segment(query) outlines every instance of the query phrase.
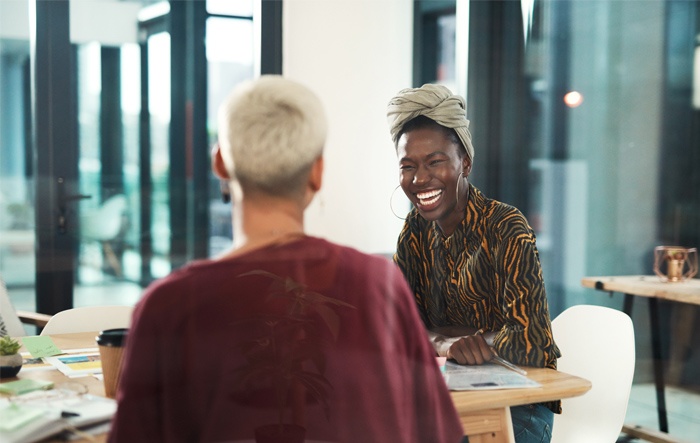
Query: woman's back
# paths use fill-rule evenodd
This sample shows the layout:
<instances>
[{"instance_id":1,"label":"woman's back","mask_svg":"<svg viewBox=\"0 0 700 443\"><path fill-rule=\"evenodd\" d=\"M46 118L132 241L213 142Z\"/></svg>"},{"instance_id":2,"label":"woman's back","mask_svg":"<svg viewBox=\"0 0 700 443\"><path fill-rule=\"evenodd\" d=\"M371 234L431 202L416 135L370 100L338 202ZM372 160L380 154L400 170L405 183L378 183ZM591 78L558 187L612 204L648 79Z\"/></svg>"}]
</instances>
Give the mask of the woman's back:
<instances>
[{"instance_id":1,"label":"woman's back","mask_svg":"<svg viewBox=\"0 0 700 443\"><path fill-rule=\"evenodd\" d=\"M307 441L459 441L462 430L419 319L410 291L399 270L389 261L311 237L303 237L289 243L265 247L225 260L196 262L152 286L137 307L121 388L120 406L112 439L126 441L138 434L157 440L227 441L252 439L255 429L264 424L297 423L305 426ZM160 417L156 426L145 417Z\"/></svg>"}]
</instances>

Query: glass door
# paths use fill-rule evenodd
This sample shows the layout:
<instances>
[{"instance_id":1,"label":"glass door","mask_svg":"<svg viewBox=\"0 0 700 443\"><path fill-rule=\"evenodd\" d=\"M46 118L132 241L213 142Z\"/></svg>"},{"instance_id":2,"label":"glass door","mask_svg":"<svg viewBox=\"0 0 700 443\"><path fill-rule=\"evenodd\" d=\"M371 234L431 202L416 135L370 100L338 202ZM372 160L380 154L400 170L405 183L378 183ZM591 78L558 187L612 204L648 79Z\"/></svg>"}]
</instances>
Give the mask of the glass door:
<instances>
[{"instance_id":1,"label":"glass door","mask_svg":"<svg viewBox=\"0 0 700 443\"><path fill-rule=\"evenodd\" d=\"M81 200L79 208L80 230L79 238L76 304L100 304L107 301L99 297L79 297L83 293L97 286L117 286L134 288L141 281L139 221L140 206L139 159L140 67L140 51L137 43L129 43L118 46L108 46L92 42L77 45L77 59L79 180L80 194L91 197Z\"/></svg>"}]
</instances>

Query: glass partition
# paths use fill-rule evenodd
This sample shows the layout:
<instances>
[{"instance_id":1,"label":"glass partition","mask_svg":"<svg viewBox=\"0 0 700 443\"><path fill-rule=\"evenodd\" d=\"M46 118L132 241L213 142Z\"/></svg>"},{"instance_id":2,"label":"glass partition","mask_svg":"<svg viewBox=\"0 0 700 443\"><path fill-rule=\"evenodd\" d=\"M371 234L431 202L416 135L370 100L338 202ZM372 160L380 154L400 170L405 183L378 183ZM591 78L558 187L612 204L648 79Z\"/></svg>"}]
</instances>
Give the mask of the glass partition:
<instances>
[{"instance_id":1,"label":"glass partition","mask_svg":"<svg viewBox=\"0 0 700 443\"><path fill-rule=\"evenodd\" d=\"M16 291L21 291L23 287L33 287L35 278L34 191L34 181L31 142L27 132L27 117L31 114L28 89L29 73L29 41L25 39L7 38L0 32L0 101L2 108L0 115L0 276L6 283L11 295ZM0 15L6 14L8 4L0 5Z\"/></svg>"},{"instance_id":2,"label":"glass partition","mask_svg":"<svg viewBox=\"0 0 700 443\"><path fill-rule=\"evenodd\" d=\"M216 138L218 131L218 124L217 120L218 108L234 86L242 81L253 78L254 74L253 41L253 23L252 19L245 19L222 17L212 17L207 20L206 34L207 39L208 83L208 109L207 122L210 146L216 143ZM221 187L226 185L218 180L214 175L210 173L210 227L209 250L210 255L214 256L230 247L232 242L231 204L223 200Z\"/></svg>"},{"instance_id":3,"label":"glass partition","mask_svg":"<svg viewBox=\"0 0 700 443\"><path fill-rule=\"evenodd\" d=\"M150 137L152 196L152 224L150 228L153 248L153 259L151 263L151 272L154 279L168 274L171 269L168 257L170 250L170 222L168 178L170 165L169 146L169 132L171 105L170 60L170 37L168 33L163 32L154 34L148 38L148 102L150 117Z\"/></svg>"}]
</instances>

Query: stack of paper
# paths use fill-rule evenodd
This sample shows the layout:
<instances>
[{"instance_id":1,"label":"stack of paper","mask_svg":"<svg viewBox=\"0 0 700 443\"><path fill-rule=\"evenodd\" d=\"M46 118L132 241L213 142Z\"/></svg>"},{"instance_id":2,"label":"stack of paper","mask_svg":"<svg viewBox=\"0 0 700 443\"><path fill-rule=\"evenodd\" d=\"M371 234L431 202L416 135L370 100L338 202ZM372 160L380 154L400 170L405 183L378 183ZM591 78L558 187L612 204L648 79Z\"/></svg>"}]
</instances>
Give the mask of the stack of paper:
<instances>
[{"instance_id":1,"label":"stack of paper","mask_svg":"<svg viewBox=\"0 0 700 443\"><path fill-rule=\"evenodd\" d=\"M116 411L116 402L111 399L87 394L83 395L57 390L35 391L30 393L9 398L0 398L0 443L27 443L34 442L64 431L110 421Z\"/></svg>"}]
</instances>

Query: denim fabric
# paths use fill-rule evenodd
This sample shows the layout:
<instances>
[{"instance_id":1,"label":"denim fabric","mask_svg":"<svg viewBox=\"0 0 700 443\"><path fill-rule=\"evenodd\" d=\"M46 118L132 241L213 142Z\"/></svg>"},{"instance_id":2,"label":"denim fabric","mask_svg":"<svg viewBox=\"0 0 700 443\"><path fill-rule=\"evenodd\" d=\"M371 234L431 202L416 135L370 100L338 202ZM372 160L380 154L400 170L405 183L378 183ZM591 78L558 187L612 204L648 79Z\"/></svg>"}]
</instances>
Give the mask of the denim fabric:
<instances>
[{"instance_id":1,"label":"denim fabric","mask_svg":"<svg viewBox=\"0 0 700 443\"><path fill-rule=\"evenodd\" d=\"M553 421L553 412L544 406L536 404L531 404L515 407L511 407L511 413L515 439L516 443L549 443L551 440Z\"/></svg>"}]
</instances>

